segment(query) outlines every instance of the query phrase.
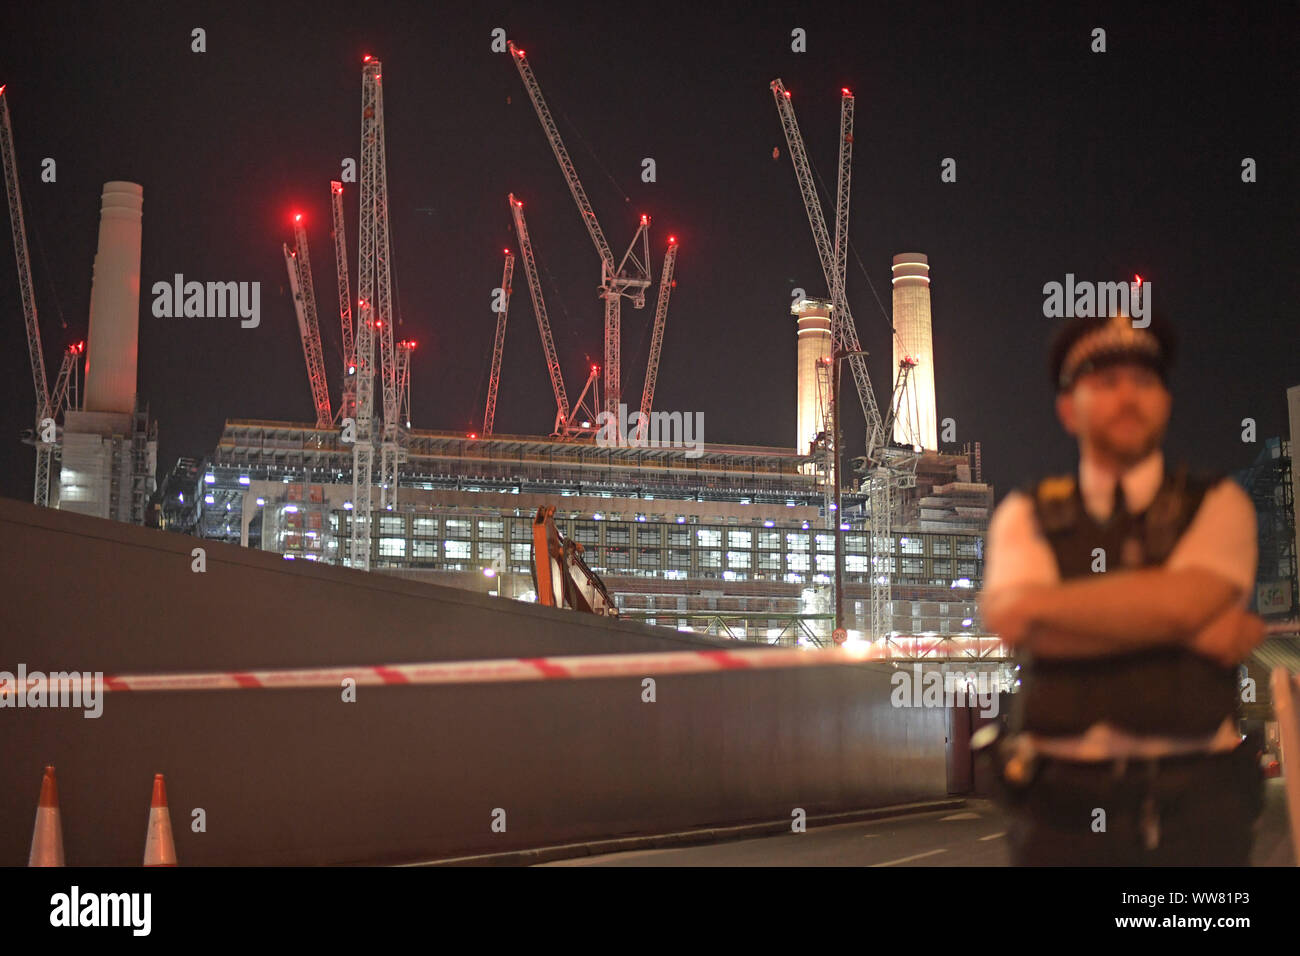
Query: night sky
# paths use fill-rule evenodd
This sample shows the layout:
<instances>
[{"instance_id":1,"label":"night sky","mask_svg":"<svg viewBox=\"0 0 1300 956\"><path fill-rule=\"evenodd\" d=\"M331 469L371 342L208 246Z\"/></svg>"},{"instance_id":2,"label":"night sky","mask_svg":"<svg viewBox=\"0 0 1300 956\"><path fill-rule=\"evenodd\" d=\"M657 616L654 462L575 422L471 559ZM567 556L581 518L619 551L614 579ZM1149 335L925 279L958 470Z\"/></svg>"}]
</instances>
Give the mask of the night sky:
<instances>
[{"instance_id":1,"label":"night sky","mask_svg":"<svg viewBox=\"0 0 1300 956\"><path fill-rule=\"evenodd\" d=\"M490 48L496 26L525 49L611 245L621 254L642 211L651 215L655 277L669 233L681 242L655 407L704 413L706 441L790 446L795 428L793 288L827 294L768 83L780 76L790 90L814 166L834 190L840 86L857 94L849 296L882 406L890 379L889 282L892 255L917 250L930 256L938 415L956 419L958 441L982 441L985 475L1001 494L1039 470L1070 465L1074 451L1053 415L1044 359L1053 323L1041 313L1046 281L1145 278L1182 339L1168 452L1228 471L1252 461L1259 447L1241 444L1241 419L1255 418L1260 438L1286 433L1285 387L1300 383L1297 343L1297 6L1229 3L1217 8L880 4L754 5L596 4L167 4L10 4L0 16L0 83L7 81L50 384L63 346L85 337L102 183L121 178L144 185L139 387L160 424L159 479L179 457L209 454L226 418L310 421L311 399L281 252L294 210L306 216L333 402L340 351L327 187L345 157L359 157L361 56L382 58L398 333L419 341L412 363L412 416L417 429L480 429L496 318L489 306L512 235L506 193L523 198L571 400L603 350L598 261L513 63ZM17 437L31 425L34 401L9 229L0 256L0 353L3 363L0 494L30 500L34 452ZM517 264L496 430L545 435L555 410L521 265ZM261 281L262 325L244 330L237 319L153 318L150 286L179 272L198 281ZM653 315L653 292L643 312L624 305L624 395L639 401ZM349 268L356 282L356 187L348 185ZM861 415L852 401L845 431L850 453L861 454ZM1090 53L1091 29L1105 27L1108 53ZM940 182L942 158L957 159L957 183ZM40 182L42 158L57 160L57 183ZM1258 182L1241 182L1242 158L1256 159ZM206 53L191 53L192 28L206 29ZM644 157L656 160L657 183L640 181ZM791 52L793 29L806 30L807 53Z\"/></svg>"}]
</instances>

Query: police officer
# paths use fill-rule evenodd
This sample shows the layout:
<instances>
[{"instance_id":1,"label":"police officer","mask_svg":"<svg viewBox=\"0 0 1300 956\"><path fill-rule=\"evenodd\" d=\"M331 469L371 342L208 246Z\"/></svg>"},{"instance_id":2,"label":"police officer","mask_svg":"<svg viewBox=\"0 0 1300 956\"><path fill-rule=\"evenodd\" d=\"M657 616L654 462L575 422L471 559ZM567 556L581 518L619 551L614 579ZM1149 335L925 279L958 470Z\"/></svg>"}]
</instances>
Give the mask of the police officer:
<instances>
[{"instance_id":1,"label":"police officer","mask_svg":"<svg viewBox=\"0 0 1300 956\"><path fill-rule=\"evenodd\" d=\"M1073 319L1056 335L1050 361L1058 418L1080 447L1077 473L1044 479L1008 495L991 518L981 610L985 624L1012 648L1020 670L1007 733L989 749L999 770L1000 801L1011 817L1008 836L1014 865L1248 865L1254 820L1262 805L1262 774L1237 732L1238 665L1263 638L1263 622L1246 610L1256 567L1256 523L1251 501L1234 482L1198 476L1184 466L1167 467L1160 447L1172 407L1167 378L1175 350L1172 330L1155 314L1144 329L1123 316Z\"/></svg>"}]
</instances>

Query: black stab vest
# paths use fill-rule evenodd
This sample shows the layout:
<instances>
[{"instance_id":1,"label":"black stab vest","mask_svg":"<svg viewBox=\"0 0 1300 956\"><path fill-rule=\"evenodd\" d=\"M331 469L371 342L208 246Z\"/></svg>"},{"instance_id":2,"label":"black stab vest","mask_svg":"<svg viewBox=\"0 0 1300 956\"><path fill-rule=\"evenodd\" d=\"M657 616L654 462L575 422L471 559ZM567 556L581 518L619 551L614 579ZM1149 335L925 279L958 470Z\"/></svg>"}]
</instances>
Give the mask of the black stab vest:
<instances>
[{"instance_id":1,"label":"black stab vest","mask_svg":"<svg viewBox=\"0 0 1300 956\"><path fill-rule=\"evenodd\" d=\"M1237 713L1237 670L1223 667L1181 646L1164 646L1116 656L1073 659L1035 659L1029 654L1016 655L1022 686L1012 701L1011 729L1049 736L1074 736L1103 720L1131 734L1190 737L1213 734L1225 718ZM1173 474L1166 472L1155 498L1144 513L1099 524L1086 511L1074 476L1045 479L1025 491L1033 498L1037 521L1053 551L1063 580L1093 575L1095 548L1103 548L1108 572L1162 565L1196 514L1206 493L1220 479L1191 477L1182 466Z\"/></svg>"}]
</instances>

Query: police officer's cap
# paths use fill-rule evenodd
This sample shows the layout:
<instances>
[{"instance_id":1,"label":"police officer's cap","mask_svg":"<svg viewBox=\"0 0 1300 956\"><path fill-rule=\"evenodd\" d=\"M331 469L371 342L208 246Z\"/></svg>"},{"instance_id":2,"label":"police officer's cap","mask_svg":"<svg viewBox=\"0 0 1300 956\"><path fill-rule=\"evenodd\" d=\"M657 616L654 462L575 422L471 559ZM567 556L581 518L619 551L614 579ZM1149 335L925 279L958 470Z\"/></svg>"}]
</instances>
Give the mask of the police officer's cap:
<instances>
[{"instance_id":1,"label":"police officer's cap","mask_svg":"<svg viewBox=\"0 0 1300 956\"><path fill-rule=\"evenodd\" d=\"M1142 321L1123 316L1079 317L1071 319L1057 331L1052 343L1049 363L1052 385L1059 392L1069 392L1080 375L1115 364L1140 364L1155 371L1167 387L1169 371L1173 363L1176 341L1172 328L1159 313L1154 313L1146 327L1140 327Z\"/></svg>"}]
</instances>

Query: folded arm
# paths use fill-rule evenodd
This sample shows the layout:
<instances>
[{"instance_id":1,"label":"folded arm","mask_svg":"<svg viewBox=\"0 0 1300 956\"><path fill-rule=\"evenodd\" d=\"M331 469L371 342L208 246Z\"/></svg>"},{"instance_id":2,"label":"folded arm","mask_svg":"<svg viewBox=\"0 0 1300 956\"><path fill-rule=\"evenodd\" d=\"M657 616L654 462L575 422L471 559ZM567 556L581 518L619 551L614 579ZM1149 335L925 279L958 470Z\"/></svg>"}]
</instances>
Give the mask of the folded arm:
<instances>
[{"instance_id":1,"label":"folded arm","mask_svg":"<svg viewBox=\"0 0 1300 956\"><path fill-rule=\"evenodd\" d=\"M1242 599L1253 586L1256 559L1254 509L1248 497L1232 482L1223 482L1210 491L1189 528L1163 566L1143 569L1112 571L1061 582L1053 553L1038 528L1031 499L1018 493L1008 497L995 514L988 533L989 558L980 603L984 624L1011 646L1024 646L1040 656L1083 657L1125 653L1153 646L1185 644L1202 653L1228 645L1240 647L1256 633L1258 621L1242 611Z\"/></svg>"},{"instance_id":2,"label":"folded arm","mask_svg":"<svg viewBox=\"0 0 1300 956\"><path fill-rule=\"evenodd\" d=\"M1023 647L1040 656L1093 656L1124 653L1149 647L1190 642L1207 626L1240 599L1239 587L1212 571L1190 567L1174 570L1159 568L1112 572L1055 584L1029 585L988 596L982 610L984 623L1013 646Z\"/></svg>"}]
</instances>

